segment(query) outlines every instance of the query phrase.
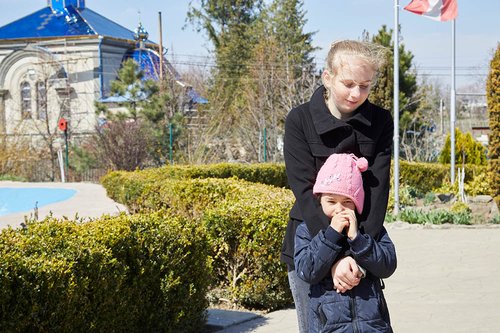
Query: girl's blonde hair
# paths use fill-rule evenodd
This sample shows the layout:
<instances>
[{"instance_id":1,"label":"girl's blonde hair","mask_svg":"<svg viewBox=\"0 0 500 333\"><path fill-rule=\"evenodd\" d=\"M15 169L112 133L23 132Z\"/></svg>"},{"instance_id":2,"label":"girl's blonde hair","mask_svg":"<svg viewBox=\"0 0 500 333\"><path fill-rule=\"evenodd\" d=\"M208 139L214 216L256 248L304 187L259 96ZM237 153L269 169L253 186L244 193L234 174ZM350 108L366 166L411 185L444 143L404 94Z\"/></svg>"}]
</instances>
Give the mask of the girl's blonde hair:
<instances>
[{"instance_id":1,"label":"girl's blonde hair","mask_svg":"<svg viewBox=\"0 0 500 333\"><path fill-rule=\"evenodd\" d=\"M377 75L380 68L385 64L387 56L387 49L380 45L373 43L351 40L340 40L332 43L326 59L326 69L335 76L338 72L338 69L342 67L342 60L343 56L352 56L363 59L374 71Z\"/></svg>"}]
</instances>

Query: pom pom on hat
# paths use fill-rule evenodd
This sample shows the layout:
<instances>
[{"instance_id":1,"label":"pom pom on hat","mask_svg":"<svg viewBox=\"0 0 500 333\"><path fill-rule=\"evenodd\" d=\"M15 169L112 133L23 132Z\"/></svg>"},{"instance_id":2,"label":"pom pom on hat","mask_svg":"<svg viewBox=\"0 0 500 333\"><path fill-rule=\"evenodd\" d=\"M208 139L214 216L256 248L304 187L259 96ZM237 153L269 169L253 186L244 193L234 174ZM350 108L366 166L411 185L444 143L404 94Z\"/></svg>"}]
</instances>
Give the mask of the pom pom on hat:
<instances>
[{"instance_id":1,"label":"pom pom on hat","mask_svg":"<svg viewBox=\"0 0 500 333\"><path fill-rule=\"evenodd\" d=\"M368 161L364 158L358 158L352 154L332 154L326 161L319 172L313 190L313 194L320 194L325 193L342 195L352 199L359 214L362 214L364 203L364 194L362 175L360 174L368 169Z\"/></svg>"},{"instance_id":2,"label":"pom pom on hat","mask_svg":"<svg viewBox=\"0 0 500 333\"><path fill-rule=\"evenodd\" d=\"M368 160L367 162L366 158L362 157L363 158L357 158L356 160L356 164L359 170L362 172L366 171L368 168Z\"/></svg>"}]
</instances>

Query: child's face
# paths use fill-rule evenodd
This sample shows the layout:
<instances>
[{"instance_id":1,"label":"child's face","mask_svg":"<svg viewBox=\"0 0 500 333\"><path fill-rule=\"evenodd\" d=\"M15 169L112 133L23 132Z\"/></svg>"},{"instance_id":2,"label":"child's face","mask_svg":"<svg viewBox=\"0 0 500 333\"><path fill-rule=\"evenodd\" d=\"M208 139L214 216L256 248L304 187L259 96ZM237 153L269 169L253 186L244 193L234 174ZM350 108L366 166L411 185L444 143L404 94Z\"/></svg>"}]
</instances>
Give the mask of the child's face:
<instances>
[{"instance_id":1,"label":"child's face","mask_svg":"<svg viewBox=\"0 0 500 333\"><path fill-rule=\"evenodd\" d=\"M349 198L345 196L336 194L322 194L320 201L324 214L330 218L339 213L348 210L355 211L355 205L353 201Z\"/></svg>"}]
</instances>

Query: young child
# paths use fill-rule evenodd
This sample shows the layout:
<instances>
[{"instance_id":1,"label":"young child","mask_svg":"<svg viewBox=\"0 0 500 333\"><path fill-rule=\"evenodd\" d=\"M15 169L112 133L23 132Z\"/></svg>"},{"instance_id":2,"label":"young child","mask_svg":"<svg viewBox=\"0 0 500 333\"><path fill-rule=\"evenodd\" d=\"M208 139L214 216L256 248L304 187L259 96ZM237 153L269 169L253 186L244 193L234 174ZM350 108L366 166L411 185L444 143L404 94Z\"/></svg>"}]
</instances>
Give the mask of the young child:
<instances>
[{"instance_id":1,"label":"young child","mask_svg":"<svg viewBox=\"0 0 500 333\"><path fill-rule=\"evenodd\" d=\"M367 169L368 163L365 158L358 158L352 154L332 154L327 160L320 170L313 188L313 193L318 196L324 213L330 218L330 224L328 228L319 232L315 237L311 237L305 222L299 225L296 232L294 261L296 270L299 277L310 284L309 332L364 332L392 332L387 306L383 295L381 279L391 276L395 270L397 264L395 248L384 227L376 239L358 229L357 214L362 214L364 202L364 191L361 173ZM335 290L330 271L332 266L346 250L366 273L358 285L344 293Z\"/></svg>"}]
</instances>

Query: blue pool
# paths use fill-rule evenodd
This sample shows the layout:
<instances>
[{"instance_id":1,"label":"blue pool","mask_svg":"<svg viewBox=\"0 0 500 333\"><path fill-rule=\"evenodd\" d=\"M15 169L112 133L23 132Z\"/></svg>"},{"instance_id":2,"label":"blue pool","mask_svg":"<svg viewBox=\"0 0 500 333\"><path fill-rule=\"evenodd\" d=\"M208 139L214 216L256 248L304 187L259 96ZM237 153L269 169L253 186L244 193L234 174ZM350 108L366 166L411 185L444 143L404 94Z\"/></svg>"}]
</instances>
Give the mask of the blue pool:
<instances>
[{"instance_id":1,"label":"blue pool","mask_svg":"<svg viewBox=\"0 0 500 333\"><path fill-rule=\"evenodd\" d=\"M32 211L35 207L39 208L46 205L66 200L74 196L77 190L69 189L39 188L0 188L0 216L27 211Z\"/></svg>"}]
</instances>

